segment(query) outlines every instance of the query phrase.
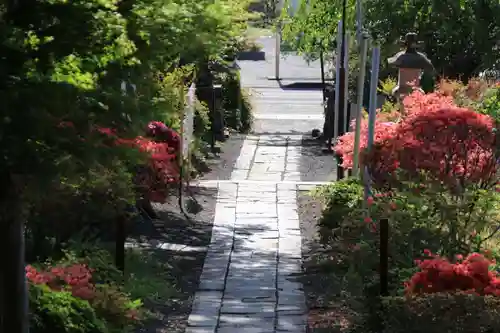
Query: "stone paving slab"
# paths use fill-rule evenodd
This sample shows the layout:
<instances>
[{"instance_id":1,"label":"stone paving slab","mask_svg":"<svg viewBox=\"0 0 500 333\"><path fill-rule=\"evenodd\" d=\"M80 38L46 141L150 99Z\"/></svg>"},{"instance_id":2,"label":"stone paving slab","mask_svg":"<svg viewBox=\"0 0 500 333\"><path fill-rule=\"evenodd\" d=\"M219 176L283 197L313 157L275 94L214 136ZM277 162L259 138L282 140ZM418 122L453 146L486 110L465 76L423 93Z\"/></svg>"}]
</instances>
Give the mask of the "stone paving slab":
<instances>
[{"instance_id":1,"label":"stone paving slab","mask_svg":"<svg viewBox=\"0 0 500 333\"><path fill-rule=\"evenodd\" d=\"M280 183L285 179L290 178L298 172L297 153L288 146L289 139L278 136L262 136L249 139L248 146L241 151L248 153L236 162L237 169L233 171L234 182L219 183L216 210L210 245L207 252L199 286L188 322L189 327L186 333L276 333L280 332L305 333L305 298L301 283L296 281L296 276L302 272L300 229L296 205L297 185L292 183ZM271 180L263 183L243 183L247 180Z\"/></svg>"}]
</instances>

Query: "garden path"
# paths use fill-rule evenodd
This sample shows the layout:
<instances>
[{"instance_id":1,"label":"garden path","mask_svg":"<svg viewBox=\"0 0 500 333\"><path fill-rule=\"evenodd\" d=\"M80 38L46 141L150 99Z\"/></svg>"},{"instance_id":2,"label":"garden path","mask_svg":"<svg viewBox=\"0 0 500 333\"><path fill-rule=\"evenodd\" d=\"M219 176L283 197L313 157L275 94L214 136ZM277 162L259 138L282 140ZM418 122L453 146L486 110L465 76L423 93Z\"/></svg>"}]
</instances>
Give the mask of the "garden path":
<instances>
[{"instance_id":1,"label":"garden path","mask_svg":"<svg viewBox=\"0 0 500 333\"><path fill-rule=\"evenodd\" d=\"M309 133L314 128L322 128L323 114L321 90L307 90L287 89L284 85L258 76L262 72L272 75L271 62L240 62L243 83L252 87L255 120L253 133L245 138L238 158L233 168L230 180L202 180L197 185L218 188L217 202L211 240L206 256L198 290L193 303L186 333L306 333L306 305L302 285L296 279L302 270L301 235L297 210L297 191L310 188L334 179L332 163L323 163L312 155L308 156L304 147L304 133ZM315 72L295 57L291 63L288 58L282 64L283 72L300 73L300 68L306 68L309 74ZM272 53L268 46L265 55ZM266 45L273 45L272 41Z\"/></svg>"}]
</instances>

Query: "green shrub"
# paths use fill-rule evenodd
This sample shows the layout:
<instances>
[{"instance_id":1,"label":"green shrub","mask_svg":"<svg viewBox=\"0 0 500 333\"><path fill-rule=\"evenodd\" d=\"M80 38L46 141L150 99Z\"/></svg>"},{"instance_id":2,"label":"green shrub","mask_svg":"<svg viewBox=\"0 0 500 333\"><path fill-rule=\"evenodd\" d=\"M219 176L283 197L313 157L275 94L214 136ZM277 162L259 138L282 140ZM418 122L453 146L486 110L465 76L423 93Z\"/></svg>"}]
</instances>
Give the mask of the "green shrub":
<instances>
[{"instance_id":1,"label":"green shrub","mask_svg":"<svg viewBox=\"0 0 500 333\"><path fill-rule=\"evenodd\" d=\"M109 333L105 321L99 318L94 310L87 301L72 296L71 292L51 291L47 285L40 285L30 284L29 290L30 314L30 332L36 333Z\"/></svg>"},{"instance_id":2,"label":"green shrub","mask_svg":"<svg viewBox=\"0 0 500 333\"><path fill-rule=\"evenodd\" d=\"M318 188L313 194L313 195L321 200L324 206L322 214L318 224L320 228L320 233L324 241L328 242L330 237L334 237L336 232L341 228L343 222L349 217L359 212L361 217L361 211L358 210L362 207L363 188L359 181L353 178L348 179L342 180L323 187Z\"/></svg>"},{"instance_id":3,"label":"green shrub","mask_svg":"<svg viewBox=\"0 0 500 333\"><path fill-rule=\"evenodd\" d=\"M119 287L114 284L96 284L96 289L95 298L90 302L98 317L103 319L113 331L122 333L127 332L131 332L136 326L140 317L139 309L142 305L142 300L132 300L129 295L123 292Z\"/></svg>"},{"instance_id":4,"label":"green shrub","mask_svg":"<svg viewBox=\"0 0 500 333\"><path fill-rule=\"evenodd\" d=\"M171 299L178 296L174 278L171 274L171 267L169 263L156 256L154 252L142 249L127 249L125 260L125 272L119 271L114 265L113 255L105 244L74 241L68 244L70 248L65 251L65 257L55 264L60 265L67 265L83 263L93 270L92 279L99 285L103 285L112 289L108 296L110 306L120 300L123 305L132 310L138 305L137 300L150 301L157 303L167 303ZM118 285L123 286L119 290L115 287ZM113 313L117 311L112 309L108 312ZM111 249L114 244L108 244Z\"/></svg>"},{"instance_id":5,"label":"green shrub","mask_svg":"<svg viewBox=\"0 0 500 333\"><path fill-rule=\"evenodd\" d=\"M124 166L117 163L114 170L102 167L91 170L78 181L70 181L62 179L59 183L53 183L51 187L50 196L40 196L31 211L27 225L27 261L39 260L44 262L48 257L55 258L62 254L60 251L65 243L76 236L86 238L98 236L102 239L113 239L117 218L123 215L128 205L133 204L135 195L131 175Z\"/></svg>"},{"instance_id":6,"label":"green shrub","mask_svg":"<svg viewBox=\"0 0 500 333\"><path fill-rule=\"evenodd\" d=\"M380 320L383 324L383 333L454 333L458 332L467 333L489 333L500 332L500 298L463 294L432 294L424 297L412 298L396 297L383 299L380 315Z\"/></svg>"},{"instance_id":7,"label":"green shrub","mask_svg":"<svg viewBox=\"0 0 500 333\"><path fill-rule=\"evenodd\" d=\"M72 241L67 244L69 248L63 251L64 255L62 259L47 263L43 265L38 265L39 269L30 268L28 278L31 282L30 288L36 290L40 288L38 276L42 277L41 281L54 275L53 271L59 274L57 280L61 279L64 290L72 291L73 285L69 286L66 278L71 275L75 279L82 273L74 267L86 267L91 273L90 280L83 285L85 293L79 292L73 293L74 297L85 298L97 319L105 324L107 331L121 333L132 331L139 323L145 313L142 308L142 301L135 295L131 295L124 284L124 275L114 265L112 253L96 244ZM49 329L53 323L46 318L40 318L40 323ZM130 277L126 275L127 283L138 282L131 273ZM64 297L65 293L61 296L57 295L56 289L49 295L53 298ZM41 305L35 302L30 306L36 309ZM53 287L53 282L48 282L41 285ZM141 295L138 297L146 297L150 295Z\"/></svg>"},{"instance_id":8,"label":"green shrub","mask_svg":"<svg viewBox=\"0 0 500 333\"><path fill-rule=\"evenodd\" d=\"M226 76L223 85L223 99L222 106L225 112L225 124L230 128L245 133L251 129L252 122L250 97L248 93L241 87L239 71L232 70Z\"/></svg>"},{"instance_id":9,"label":"green shrub","mask_svg":"<svg viewBox=\"0 0 500 333\"><path fill-rule=\"evenodd\" d=\"M248 89L240 88L241 99L240 122L241 127L240 128L240 132L244 133L248 133L252 129L253 121L253 116L252 112L253 108L251 101L251 94Z\"/></svg>"}]
</instances>

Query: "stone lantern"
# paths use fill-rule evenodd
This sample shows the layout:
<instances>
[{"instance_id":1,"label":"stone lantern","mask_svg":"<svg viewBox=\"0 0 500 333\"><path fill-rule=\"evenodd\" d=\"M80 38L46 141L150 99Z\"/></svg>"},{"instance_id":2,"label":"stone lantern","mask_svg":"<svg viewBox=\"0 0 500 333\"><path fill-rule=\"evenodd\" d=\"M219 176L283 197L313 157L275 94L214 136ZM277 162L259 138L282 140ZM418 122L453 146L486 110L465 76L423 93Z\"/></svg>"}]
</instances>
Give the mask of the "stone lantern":
<instances>
[{"instance_id":1,"label":"stone lantern","mask_svg":"<svg viewBox=\"0 0 500 333\"><path fill-rule=\"evenodd\" d=\"M424 71L432 71L434 68L430 60L424 54L417 51L417 35L414 33L407 33L405 37L405 44L406 50L400 52L388 59L388 64L399 69L398 78L398 83L393 91L393 95L399 100L412 91L414 87L420 87L420 80L421 76Z\"/></svg>"}]
</instances>

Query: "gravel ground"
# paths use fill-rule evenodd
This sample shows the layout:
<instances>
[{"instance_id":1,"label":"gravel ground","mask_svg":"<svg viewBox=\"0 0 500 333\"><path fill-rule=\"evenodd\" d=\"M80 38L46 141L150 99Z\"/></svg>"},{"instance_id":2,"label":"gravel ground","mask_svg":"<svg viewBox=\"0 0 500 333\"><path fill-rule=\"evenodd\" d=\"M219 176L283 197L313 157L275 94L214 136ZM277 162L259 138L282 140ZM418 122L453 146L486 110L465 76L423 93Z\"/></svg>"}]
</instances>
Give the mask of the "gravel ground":
<instances>
[{"instance_id":1,"label":"gravel ground","mask_svg":"<svg viewBox=\"0 0 500 333\"><path fill-rule=\"evenodd\" d=\"M324 147L321 141L314 139L309 135L305 135L302 137L301 148L300 171L301 177L301 181L314 181L319 182L336 181L336 170L334 158L332 154L326 154L322 151Z\"/></svg>"},{"instance_id":2,"label":"gravel ground","mask_svg":"<svg viewBox=\"0 0 500 333\"><path fill-rule=\"evenodd\" d=\"M244 141L245 135L237 134L232 134L230 138L221 146L221 151L218 155L207 160L206 162L210 171L200 176L199 179L204 180L230 180L233 167L239 155L242 146Z\"/></svg>"},{"instance_id":3,"label":"gravel ground","mask_svg":"<svg viewBox=\"0 0 500 333\"><path fill-rule=\"evenodd\" d=\"M154 249L143 249L152 252L154 258L167 266L171 278L166 282L166 288L172 288L176 290L175 295L164 302L159 303L145 302L146 307L151 310L154 316L152 320L148 321L137 333L181 333L185 331L195 291L197 290L206 252L206 248L210 242L212 225L214 218L217 193L217 189L192 188L191 193L201 206L202 210L197 214L188 219L182 212L175 196L168 204L154 205L160 219L140 226L131 236L131 241L150 244L154 246L163 243L180 244L195 248L190 251ZM221 146L221 152L218 156L207 161L210 171L204 174L200 179L219 180L230 179L232 170L239 153L244 136L235 135Z\"/></svg>"},{"instance_id":4,"label":"gravel ground","mask_svg":"<svg viewBox=\"0 0 500 333\"><path fill-rule=\"evenodd\" d=\"M332 254L328 247L321 244L317 231L317 224L322 212L322 205L320 201L312 196L309 191L299 191L297 195L297 203L301 229L303 264L304 273L302 277L309 312L308 325L308 332L315 333L338 332L339 327L345 326L344 312L346 312L339 300L340 284L327 263L331 261ZM320 143L308 135L304 135L302 142L300 166L301 181L334 181L336 177L336 171L335 162L332 155L322 153L322 147Z\"/></svg>"}]
</instances>

